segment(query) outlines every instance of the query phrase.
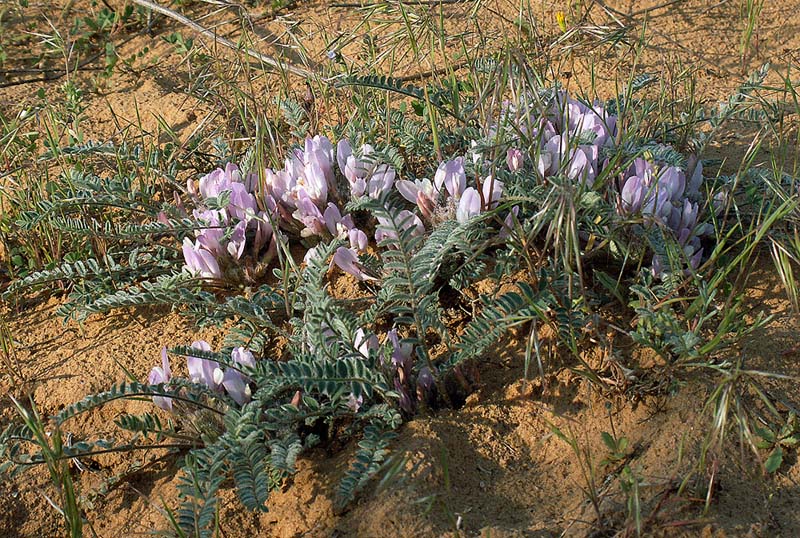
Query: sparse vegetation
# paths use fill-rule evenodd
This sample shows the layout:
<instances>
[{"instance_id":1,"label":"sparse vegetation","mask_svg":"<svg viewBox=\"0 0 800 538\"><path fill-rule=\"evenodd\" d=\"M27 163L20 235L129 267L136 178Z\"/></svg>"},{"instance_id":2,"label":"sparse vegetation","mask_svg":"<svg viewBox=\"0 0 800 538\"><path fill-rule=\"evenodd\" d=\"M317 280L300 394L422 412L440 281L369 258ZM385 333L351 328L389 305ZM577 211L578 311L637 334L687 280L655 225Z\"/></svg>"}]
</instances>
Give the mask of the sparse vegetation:
<instances>
[{"instance_id":1,"label":"sparse vegetation","mask_svg":"<svg viewBox=\"0 0 800 538\"><path fill-rule=\"evenodd\" d=\"M0 103L0 294L0 356L10 412L1 415L0 468L11 482L45 467L54 493L41 494L70 536L103 535L95 515L115 488L127 488L157 507L162 534L189 537L227 536L232 510L262 512L300 476L302 458L347 458L347 464L326 474L332 515L355 510L368 494L401 496L417 518L437 520L430 533L470 536L492 526L452 503L454 477L446 444L427 463L395 448L423 424L462 414L493 389L509 409L517 399L540 413L536 447L552 442L560 460L572 466L581 506L563 521L538 521L539 529L588 536L643 536L709 521L728 465L757 468L747 479L753 484L774 484L797 460L796 371L752 364L747 342L763 336L779 317L750 293L768 259L790 307L798 312L798 106L795 62L758 65L764 2L741 2L735 65L749 70L723 99L697 95L696 71L675 63L658 75L642 65L658 4L634 13L571 1L548 20L526 1L499 12L485 2L382 2L347 5L354 25L304 24L304 3L77 2L49 10L20 0L0 9L0 89L31 88L17 103ZM90 359L74 374L85 385L72 401L42 404L37 389L51 382L25 364L13 320L55 298L48 311L83 333L102 316L127 320L143 345L162 352L133 357L117 346L113 378ZM642 403L656 415L678 401L698 418L662 456L657 472L642 462L649 442L615 416ZM158 463L175 482L170 498L139 492L129 480ZM110 101L119 84L152 84L161 85L148 97L166 100L143 116L137 98ZM181 316L192 330L153 331L150 324L167 315ZM601 408L597 427L581 422L592 418L574 403ZM484 426L462 438L501 436L506 432ZM94 473L91 464L117 456L107 473ZM54 336L37 351L57 354L61 342ZM531 455L512 449L514 465L527 465ZM195 104L183 117L170 114L180 102ZM425 464L434 487L417 485ZM232 509L226 491L234 490L239 503ZM198 330L218 331L207 342ZM733 140L740 149L718 151Z\"/></svg>"}]
</instances>

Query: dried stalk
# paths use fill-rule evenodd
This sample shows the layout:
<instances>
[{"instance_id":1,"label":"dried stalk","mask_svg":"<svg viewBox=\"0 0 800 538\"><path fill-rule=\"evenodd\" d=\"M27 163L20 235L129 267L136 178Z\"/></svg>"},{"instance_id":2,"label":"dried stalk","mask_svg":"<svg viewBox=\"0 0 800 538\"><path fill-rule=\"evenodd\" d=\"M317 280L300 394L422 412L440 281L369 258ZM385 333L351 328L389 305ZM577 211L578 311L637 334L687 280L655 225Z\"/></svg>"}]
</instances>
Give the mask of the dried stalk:
<instances>
[{"instance_id":1,"label":"dried stalk","mask_svg":"<svg viewBox=\"0 0 800 538\"><path fill-rule=\"evenodd\" d=\"M170 9L155 3L149 0L131 0L135 3L156 12L173 19L192 29L204 37L233 50L241 50L236 44L226 38L219 36L213 32L185 16ZM262 63L281 71L287 72L300 77L308 78L312 77L312 72L306 69L265 55L246 47L242 49L248 56Z\"/></svg>"}]
</instances>

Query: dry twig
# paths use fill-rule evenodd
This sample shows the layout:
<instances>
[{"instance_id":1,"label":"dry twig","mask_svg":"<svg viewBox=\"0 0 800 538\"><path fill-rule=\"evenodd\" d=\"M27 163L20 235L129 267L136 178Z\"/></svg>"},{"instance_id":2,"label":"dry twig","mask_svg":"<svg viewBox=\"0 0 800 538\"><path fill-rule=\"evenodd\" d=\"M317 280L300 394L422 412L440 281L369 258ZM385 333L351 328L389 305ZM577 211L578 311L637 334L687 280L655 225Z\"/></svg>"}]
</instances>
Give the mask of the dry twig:
<instances>
[{"instance_id":1,"label":"dry twig","mask_svg":"<svg viewBox=\"0 0 800 538\"><path fill-rule=\"evenodd\" d=\"M225 38L217 35L213 32L185 16L170 9L155 3L149 0L131 0L135 3L156 12L173 19L192 29L204 37L233 50L241 50L236 44ZM313 76L310 70L270 57L246 47L242 49L247 55L256 60L280 71L284 71L300 77L309 78Z\"/></svg>"}]
</instances>

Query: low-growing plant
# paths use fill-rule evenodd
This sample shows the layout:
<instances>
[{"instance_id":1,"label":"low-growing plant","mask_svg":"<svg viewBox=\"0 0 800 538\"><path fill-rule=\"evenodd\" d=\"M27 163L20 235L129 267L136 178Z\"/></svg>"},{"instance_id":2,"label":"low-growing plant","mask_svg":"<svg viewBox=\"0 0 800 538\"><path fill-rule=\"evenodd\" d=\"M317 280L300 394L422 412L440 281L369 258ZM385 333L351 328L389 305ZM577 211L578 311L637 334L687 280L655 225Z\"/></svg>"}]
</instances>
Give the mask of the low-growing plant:
<instances>
[{"instance_id":1,"label":"low-growing plant","mask_svg":"<svg viewBox=\"0 0 800 538\"><path fill-rule=\"evenodd\" d=\"M507 61L484 61L469 81L419 87L385 77L347 75L340 80L340 91L351 91L358 108L347 123L309 133L315 123L301 105L288 99L279 101L284 123L303 140L281 155L268 155L266 137L233 158L226 143L217 142L218 168L179 183L176 151L84 142L76 127L63 147L61 133L50 134L49 151L69 166L40 200L14 212L14 223L24 232L57 229L74 242L66 261L14 280L3 296L7 298L60 281L70 296L60 311L66 319L147 304L170 306L207 325L233 321L218 352L205 342L169 342L145 383L126 382L67 407L54 417L55 427L119 398L151 399L161 412L121 416L115 424L133 435L132 440L88 439L64 452L68 455L160 448L183 452L180 507L169 516L179 535L211 536L218 525L218 490L231 482L245 507L265 511L271 493L293 474L301 453L324 442L359 438L353 462L337 489L341 506L351 501L382 465L395 430L410 417L463 402L464 366L482 359L508 330L524 326L530 333L525 376L535 353L540 373L546 368L537 331L547 325L570 359L569 367L594 383L603 384L584 354L603 325L604 305L613 300L625 307L633 328L625 336L656 351L670 376L678 369L705 368L731 373L716 354L764 323L764 317L748 323L742 315L743 291L757 249L781 219L797 210L781 184L770 183L780 194L750 206L735 199L763 177L750 170L714 181L705 176L700 153L685 154L648 129L646 101L633 99L654 77L637 77L623 94L605 102L576 99L557 86L547 86L527 66ZM512 283L504 292L482 293L462 331L447 324L443 302L482 280ZM8 429L0 444L16 462L49 463L48 446L30 429ZM765 73L759 72L725 104L702 118L713 133L741 110ZM600 492L592 457L569 435L553 427L580 460L589 495L601 525ZM641 533L640 478L626 465L620 481L628 497L628 515ZM627 459L627 438L605 433L607 464L619 464ZM726 400L740 379L738 373L715 395L719 438L725 435ZM111 155L118 161L114 173L105 176L86 166L88 156ZM416 117L382 97L387 91L408 98ZM187 378L174 374L169 356L186 357ZM261 120L247 129L272 137L273 122ZM340 297L330 282L341 280L354 290L352 297ZM705 131L693 145L700 152L711 138Z\"/></svg>"},{"instance_id":2,"label":"low-growing plant","mask_svg":"<svg viewBox=\"0 0 800 538\"><path fill-rule=\"evenodd\" d=\"M797 415L793 412L788 412L785 423L774 425L766 425L762 427L756 427L756 433L761 440L757 444L758 448L763 449L768 451L768 455L764 463L765 470L769 473L776 473L783 464L786 450L795 450L800 442L800 429L797 419Z\"/></svg>"},{"instance_id":3,"label":"low-growing plant","mask_svg":"<svg viewBox=\"0 0 800 538\"><path fill-rule=\"evenodd\" d=\"M26 408L23 404L12 397L12 401L24 423L17 425L10 425L3 433L4 444L0 447L0 454L4 459L0 469L18 471L34 464L43 464L47 467L52 482L57 489L58 499L54 501L45 496L49 502L63 517L68 536L72 538L79 538L83 536L84 521L82 511L78 503L75 485L70 468L70 457L61 428L49 429L46 420L42 418L33 401L30 401L30 408ZM19 440L34 443L38 449L36 455L32 457L27 453L19 451L19 446L4 443L11 440Z\"/></svg>"}]
</instances>

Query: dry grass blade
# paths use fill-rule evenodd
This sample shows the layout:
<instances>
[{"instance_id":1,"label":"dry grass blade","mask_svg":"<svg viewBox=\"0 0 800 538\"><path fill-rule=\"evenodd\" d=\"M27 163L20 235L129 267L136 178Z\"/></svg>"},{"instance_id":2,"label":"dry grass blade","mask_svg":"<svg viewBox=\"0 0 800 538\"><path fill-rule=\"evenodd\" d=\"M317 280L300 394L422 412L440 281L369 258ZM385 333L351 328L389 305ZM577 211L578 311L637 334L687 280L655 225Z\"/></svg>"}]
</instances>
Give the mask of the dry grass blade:
<instances>
[{"instance_id":1,"label":"dry grass blade","mask_svg":"<svg viewBox=\"0 0 800 538\"><path fill-rule=\"evenodd\" d=\"M20 387L24 382L24 378L17 359L13 336L8 325L4 314L0 312L0 356L8 374Z\"/></svg>"},{"instance_id":2,"label":"dry grass blade","mask_svg":"<svg viewBox=\"0 0 800 538\"><path fill-rule=\"evenodd\" d=\"M170 9L155 3L148 0L133 0L133 2L175 20L188 27L194 30L204 37L233 50L241 50L236 44L225 38L217 35L213 32L185 16ZM244 48L243 52L252 58L266 65L283 72L287 72L300 77L308 78L312 77L311 71L284 61L281 61L248 48Z\"/></svg>"}]
</instances>

